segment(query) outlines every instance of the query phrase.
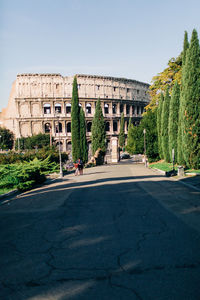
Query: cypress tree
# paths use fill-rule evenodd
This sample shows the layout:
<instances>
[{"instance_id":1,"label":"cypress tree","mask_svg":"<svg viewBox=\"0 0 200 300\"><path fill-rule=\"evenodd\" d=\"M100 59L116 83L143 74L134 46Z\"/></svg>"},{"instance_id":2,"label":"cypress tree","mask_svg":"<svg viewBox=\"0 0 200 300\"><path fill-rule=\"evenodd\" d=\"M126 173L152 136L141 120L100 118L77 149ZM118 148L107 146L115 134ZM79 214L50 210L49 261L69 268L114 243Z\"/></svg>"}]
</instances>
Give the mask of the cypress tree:
<instances>
[{"instance_id":1,"label":"cypress tree","mask_svg":"<svg viewBox=\"0 0 200 300\"><path fill-rule=\"evenodd\" d=\"M86 133L86 129L85 114L82 108L80 110L80 156L85 164L88 160L88 153L87 144Z\"/></svg>"},{"instance_id":2,"label":"cypress tree","mask_svg":"<svg viewBox=\"0 0 200 300\"><path fill-rule=\"evenodd\" d=\"M183 110L182 112L183 106L183 93L182 88L184 85L184 77L183 75L182 77L181 83L180 100L179 106L178 123L178 128L177 147L177 161L180 165L184 165L185 163L185 161L183 155L182 141L183 131ZM185 30L183 47L182 58L182 76L184 72L186 57L187 51L189 47L188 36L187 32Z\"/></svg>"},{"instance_id":3,"label":"cypress tree","mask_svg":"<svg viewBox=\"0 0 200 300\"><path fill-rule=\"evenodd\" d=\"M74 161L76 161L80 156L80 126L79 107L79 101L78 94L77 79L75 75L73 83L72 98L71 117L71 127L72 145L72 156Z\"/></svg>"},{"instance_id":4,"label":"cypress tree","mask_svg":"<svg viewBox=\"0 0 200 300\"><path fill-rule=\"evenodd\" d=\"M161 121L162 114L162 110L164 99L163 93L161 93L158 105L157 114L157 126L158 142L158 149L160 158L163 158L162 148L161 139L161 129L162 119Z\"/></svg>"},{"instance_id":5,"label":"cypress tree","mask_svg":"<svg viewBox=\"0 0 200 300\"><path fill-rule=\"evenodd\" d=\"M123 148L125 144L125 140L124 125L125 125L124 118L124 113L121 113L120 129L119 138L119 145L122 149Z\"/></svg>"},{"instance_id":6,"label":"cypress tree","mask_svg":"<svg viewBox=\"0 0 200 300\"><path fill-rule=\"evenodd\" d=\"M162 111L162 119L161 136L161 140L163 156L165 161L168 162L170 161L169 150L169 146L168 129L169 111L170 100L169 89L170 88L167 88L166 93L164 99L164 101Z\"/></svg>"},{"instance_id":7,"label":"cypress tree","mask_svg":"<svg viewBox=\"0 0 200 300\"><path fill-rule=\"evenodd\" d=\"M94 155L98 148L100 148L104 153L106 149L105 139L106 140L105 124L101 106L100 99L98 99L96 106L95 113L92 122L92 152Z\"/></svg>"},{"instance_id":8,"label":"cypress tree","mask_svg":"<svg viewBox=\"0 0 200 300\"><path fill-rule=\"evenodd\" d=\"M186 58L186 54L187 50L189 47L188 36L187 31L185 31L184 38L183 50L182 55L182 65L185 65Z\"/></svg>"},{"instance_id":9,"label":"cypress tree","mask_svg":"<svg viewBox=\"0 0 200 300\"><path fill-rule=\"evenodd\" d=\"M174 86L172 90L172 94L170 103L169 112L169 122L168 127L169 143L169 147L170 161L172 161L172 149L174 149L174 154L175 162L177 162L177 148L178 128L178 119L179 109L180 91L180 87L177 81L176 81Z\"/></svg>"},{"instance_id":10,"label":"cypress tree","mask_svg":"<svg viewBox=\"0 0 200 300\"><path fill-rule=\"evenodd\" d=\"M183 70L182 101L182 116L181 114L182 122L182 140L183 156L187 167L199 169L200 165L200 49L197 31L193 29L190 45L187 51L185 65Z\"/></svg>"},{"instance_id":11,"label":"cypress tree","mask_svg":"<svg viewBox=\"0 0 200 300\"><path fill-rule=\"evenodd\" d=\"M133 125L131 121L131 118L129 118L128 133L127 138L127 142L126 149L128 153L133 154L134 152L134 145L133 130Z\"/></svg>"}]
</instances>

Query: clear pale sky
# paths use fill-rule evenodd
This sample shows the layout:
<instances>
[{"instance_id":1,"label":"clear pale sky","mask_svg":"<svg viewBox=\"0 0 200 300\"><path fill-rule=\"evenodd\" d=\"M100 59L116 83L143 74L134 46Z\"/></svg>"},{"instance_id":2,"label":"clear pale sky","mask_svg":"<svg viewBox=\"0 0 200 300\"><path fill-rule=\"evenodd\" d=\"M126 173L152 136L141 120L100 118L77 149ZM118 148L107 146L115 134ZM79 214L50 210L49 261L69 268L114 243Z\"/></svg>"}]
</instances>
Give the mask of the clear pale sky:
<instances>
[{"instance_id":1,"label":"clear pale sky","mask_svg":"<svg viewBox=\"0 0 200 300\"><path fill-rule=\"evenodd\" d=\"M150 83L153 76L162 71L167 65L169 58L178 56L182 50L184 31L187 30L190 38L193 27L197 29L200 39L200 0L170 0L166 1L158 0L42 0L0 0L0 110L7 105L12 83L18 73L60 73L64 76L73 75L78 73L82 74L103 75L128 78Z\"/></svg>"}]
</instances>

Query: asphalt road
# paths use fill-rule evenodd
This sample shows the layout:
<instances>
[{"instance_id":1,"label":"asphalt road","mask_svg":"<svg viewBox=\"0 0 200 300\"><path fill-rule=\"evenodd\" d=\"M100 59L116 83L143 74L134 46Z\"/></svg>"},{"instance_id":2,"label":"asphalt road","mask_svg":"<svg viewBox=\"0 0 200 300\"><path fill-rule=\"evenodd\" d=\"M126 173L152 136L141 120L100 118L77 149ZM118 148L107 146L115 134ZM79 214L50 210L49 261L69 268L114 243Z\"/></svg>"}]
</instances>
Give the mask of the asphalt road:
<instances>
[{"instance_id":1,"label":"asphalt road","mask_svg":"<svg viewBox=\"0 0 200 300\"><path fill-rule=\"evenodd\" d=\"M69 175L62 180L58 180L26 193L1 201L0 206L0 300L63 300L67 299L102 300L134 299L145 300L200 300L200 191L196 190L164 177L140 165L133 164L129 161L112 166L103 166L85 170L84 175L76 177Z\"/></svg>"}]
</instances>

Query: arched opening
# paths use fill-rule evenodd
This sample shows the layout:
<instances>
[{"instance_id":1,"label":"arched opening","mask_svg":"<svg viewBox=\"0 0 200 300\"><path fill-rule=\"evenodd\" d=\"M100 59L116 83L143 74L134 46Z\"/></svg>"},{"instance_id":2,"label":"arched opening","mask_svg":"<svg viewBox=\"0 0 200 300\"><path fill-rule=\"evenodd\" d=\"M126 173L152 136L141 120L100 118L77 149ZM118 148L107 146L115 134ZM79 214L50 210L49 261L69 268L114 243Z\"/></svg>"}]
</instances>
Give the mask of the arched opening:
<instances>
[{"instance_id":1,"label":"arched opening","mask_svg":"<svg viewBox=\"0 0 200 300\"><path fill-rule=\"evenodd\" d=\"M66 147L67 151L71 152L72 148L72 146L71 141L68 141L66 145Z\"/></svg>"},{"instance_id":2,"label":"arched opening","mask_svg":"<svg viewBox=\"0 0 200 300\"><path fill-rule=\"evenodd\" d=\"M56 105L55 103L55 113L61 113L62 112L61 109L61 104L57 103Z\"/></svg>"},{"instance_id":3,"label":"arched opening","mask_svg":"<svg viewBox=\"0 0 200 300\"><path fill-rule=\"evenodd\" d=\"M137 106L137 114L138 116L140 111L139 110L139 106Z\"/></svg>"},{"instance_id":4,"label":"arched opening","mask_svg":"<svg viewBox=\"0 0 200 300\"><path fill-rule=\"evenodd\" d=\"M126 108L126 115L129 115L130 111L130 107L127 103Z\"/></svg>"},{"instance_id":5,"label":"arched opening","mask_svg":"<svg viewBox=\"0 0 200 300\"><path fill-rule=\"evenodd\" d=\"M50 133L51 127L50 123L45 123L44 130L45 128L45 133Z\"/></svg>"},{"instance_id":6,"label":"arched opening","mask_svg":"<svg viewBox=\"0 0 200 300\"><path fill-rule=\"evenodd\" d=\"M120 104L120 113L123 113L124 109L124 105L122 104Z\"/></svg>"},{"instance_id":7,"label":"arched opening","mask_svg":"<svg viewBox=\"0 0 200 300\"><path fill-rule=\"evenodd\" d=\"M59 144L60 146L60 150L62 153L63 149L63 144L60 140L60 142L58 141L56 142L56 146L59 150Z\"/></svg>"},{"instance_id":8,"label":"arched opening","mask_svg":"<svg viewBox=\"0 0 200 300\"><path fill-rule=\"evenodd\" d=\"M132 106L132 115L135 115L135 106Z\"/></svg>"},{"instance_id":9,"label":"arched opening","mask_svg":"<svg viewBox=\"0 0 200 300\"><path fill-rule=\"evenodd\" d=\"M106 102L104 105L104 113L107 114L109 113L109 106Z\"/></svg>"},{"instance_id":10,"label":"arched opening","mask_svg":"<svg viewBox=\"0 0 200 300\"><path fill-rule=\"evenodd\" d=\"M71 133L71 122L68 122L67 125L66 129L68 133Z\"/></svg>"},{"instance_id":11,"label":"arched opening","mask_svg":"<svg viewBox=\"0 0 200 300\"><path fill-rule=\"evenodd\" d=\"M110 132L110 122L106 122L105 127L106 132Z\"/></svg>"},{"instance_id":12,"label":"arched opening","mask_svg":"<svg viewBox=\"0 0 200 300\"><path fill-rule=\"evenodd\" d=\"M118 125L117 121L113 121L113 130L114 132L118 131Z\"/></svg>"},{"instance_id":13,"label":"arched opening","mask_svg":"<svg viewBox=\"0 0 200 300\"><path fill-rule=\"evenodd\" d=\"M49 104L44 104L43 108L44 114L50 114L51 112L51 105Z\"/></svg>"},{"instance_id":14,"label":"arched opening","mask_svg":"<svg viewBox=\"0 0 200 300\"><path fill-rule=\"evenodd\" d=\"M67 103L66 106L66 113L69 114L71 113L71 103Z\"/></svg>"},{"instance_id":15,"label":"arched opening","mask_svg":"<svg viewBox=\"0 0 200 300\"><path fill-rule=\"evenodd\" d=\"M116 104L113 104L112 109L112 113L115 114L116 114L116 110L117 106Z\"/></svg>"},{"instance_id":16,"label":"arched opening","mask_svg":"<svg viewBox=\"0 0 200 300\"><path fill-rule=\"evenodd\" d=\"M62 131L62 123L60 122L56 124L56 133L61 133Z\"/></svg>"},{"instance_id":17,"label":"arched opening","mask_svg":"<svg viewBox=\"0 0 200 300\"><path fill-rule=\"evenodd\" d=\"M92 122L87 122L87 132L91 132Z\"/></svg>"},{"instance_id":18,"label":"arched opening","mask_svg":"<svg viewBox=\"0 0 200 300\"><path fill-rule=\"evenodd\" d=\"M86 105L86 112L87 114L91 114L91 105L92 104L88 103Z\"/></svg>"}]
</instances>

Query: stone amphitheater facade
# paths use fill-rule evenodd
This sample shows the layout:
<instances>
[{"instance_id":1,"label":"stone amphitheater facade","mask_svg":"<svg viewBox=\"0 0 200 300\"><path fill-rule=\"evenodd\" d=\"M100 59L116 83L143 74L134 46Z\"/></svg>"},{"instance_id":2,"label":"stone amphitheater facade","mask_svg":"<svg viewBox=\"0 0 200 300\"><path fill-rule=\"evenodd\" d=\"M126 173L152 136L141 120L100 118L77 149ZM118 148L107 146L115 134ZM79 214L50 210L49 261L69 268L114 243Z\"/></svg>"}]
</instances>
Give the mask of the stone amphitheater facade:
<instances>
[{"instance_id":1,"label":"stone amphitheater facade","mask_svg":"<svg viewBox=\"0 0 200 300\"><path fill-rule=\"evenodd\" d=\"M71 147L71 104L73 76L64 77L59 74L19 74L13 84L7 108L3 109L0 116L1 124L14 132L16 138L25 137L40 133L51 133L55 140L60 139L63 151L70 151ZM139 124L145 107L149 102L149 93L148 95L149 84L130 79L100 76L78 74L77 77L79 97L79 101L85 113L87 128L87 134L88 146L91 142L91 131L92 119L94 115L96 102L100 98L106 125L107 142L109 147L109 142L111 137L118 137L120 126L120 117L122 112L124 112L125 120L125 132L127 135L127 129L130 116L135 125Z\"/></svg>"}]
</instances>

